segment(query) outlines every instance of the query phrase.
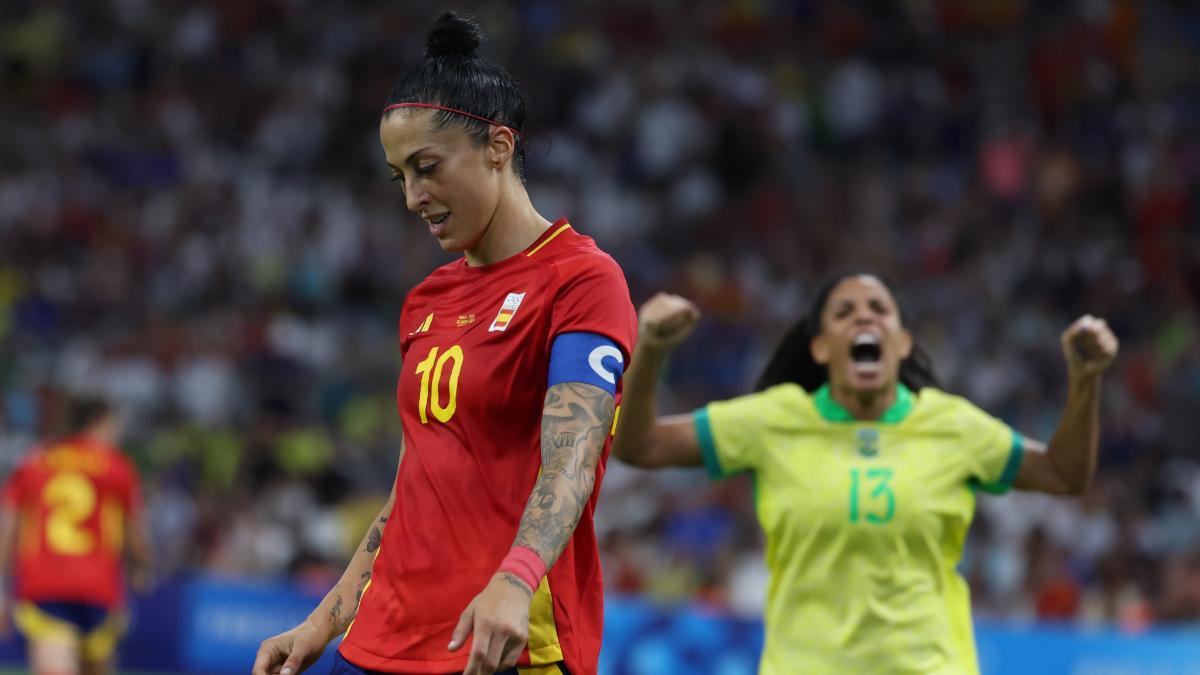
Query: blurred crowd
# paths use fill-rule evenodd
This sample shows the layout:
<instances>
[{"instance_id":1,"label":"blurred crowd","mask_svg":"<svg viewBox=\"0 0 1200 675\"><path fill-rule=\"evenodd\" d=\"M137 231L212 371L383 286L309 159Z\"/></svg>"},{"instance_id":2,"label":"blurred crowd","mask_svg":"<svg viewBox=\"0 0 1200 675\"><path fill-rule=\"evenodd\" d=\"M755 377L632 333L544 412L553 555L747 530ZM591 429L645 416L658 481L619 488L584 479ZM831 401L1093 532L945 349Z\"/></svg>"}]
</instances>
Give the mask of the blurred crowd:
<instances>
[{"instance_id":1,"label":"blurred crowd","mask_svg":"<svg viewBox=\"0 0 1200 675\"><path fill-rule=\"evenodd\" d=\"M528 97L528 184L536 206L550 219L566 216L622 263L636 303L662 288L695 298L705 313L700 329L673 360L661 391L665 411L680 411L748 390L780 334L800 316L821 277L849 267L882 272L899 287L906 317L946 385L1034 438L1049 438L1066 391L1058 333L1084 311L1107 318L1122 340L1122 354L1106 381L1100 474L1085 498L981 497L963 564L980 616L1119 624L1128 629L1200 618L1200 110L1200 10L1188 2L1113 0L908 0L903 2L527 1L467 5L490 36L483 51L507 64ZM435 10L424 3L209 0L15 0L0 9L0 462L10 467L32 443L57 429L65 391L91 391L111 396L125 411L127 448L144 472L160 572L292 577L319 588L332 582L391 486L400 434L394 406L399 308L408 289L448 258L406 210L377 145L377 117L394 76L420 52ZM612 461L597 516L609 589L751 614L761 610L765 576L749 485L741 479L710 486L700 471L642 473Z\"/></svg>"}]
</instances>

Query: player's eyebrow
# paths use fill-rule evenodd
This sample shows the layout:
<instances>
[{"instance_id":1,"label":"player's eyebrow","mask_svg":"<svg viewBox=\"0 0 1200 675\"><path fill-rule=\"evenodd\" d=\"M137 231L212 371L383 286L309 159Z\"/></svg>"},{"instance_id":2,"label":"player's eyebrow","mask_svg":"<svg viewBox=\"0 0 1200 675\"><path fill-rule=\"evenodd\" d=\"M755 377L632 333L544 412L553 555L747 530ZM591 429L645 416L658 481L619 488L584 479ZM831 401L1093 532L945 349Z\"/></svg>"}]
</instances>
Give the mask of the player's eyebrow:
<instances>
[{"instance_id":1,"label":"player's eyebrow","mask_svg":"<svg viewBox=\"0 0 1200 675\"><path fill-rule=\"evenodd\" d=\"M424 152L430 149L433 146L425 146L409 154L404 163L411 165L415 165L419 155ZM385 164L394 171L401 172L401 169L389 162Z\"/></svg>"},{"instance_id":2,"label":"player's eyebrow","mask_svg":"<svg viewBox=\"0 0 1200 675\"><path fill-rule=\"evenodd\" d=\"M409 154L404 163L411 165L415 165L417 159L420 154L430 149L431 146L425 146Z\"/></svg>"}]
</instances>

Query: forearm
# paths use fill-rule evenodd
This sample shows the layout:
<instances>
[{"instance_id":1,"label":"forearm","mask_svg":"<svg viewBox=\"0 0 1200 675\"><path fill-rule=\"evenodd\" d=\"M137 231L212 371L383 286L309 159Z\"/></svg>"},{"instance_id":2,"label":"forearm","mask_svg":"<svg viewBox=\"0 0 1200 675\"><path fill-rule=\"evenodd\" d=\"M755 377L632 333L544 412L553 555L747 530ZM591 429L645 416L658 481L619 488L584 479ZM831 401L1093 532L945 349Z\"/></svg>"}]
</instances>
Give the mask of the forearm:
<instances>
[{"instance_id":1,"label":"forearm","mask_svg":"<svg viewBox=\"0 0 1200 675\"><path fill-rule=\"evenodd\" d=\"M373 563L382 539L382 532L393 504L394 494L379 512L361 541L340 579L308 617L307 621L315 626L331 640L346 631L357 614L362 594L371 578Z\"/></svg>"},{"instance_id":2,"label":"forearm","mask_svg":"<svg viewBox=\"0 0 1200 675\"><path fill-rule=\"evenodd\" d=\"M652 347L643 342L637 345L629 370L624 374L621 410L618 422L618 432L613 442L613 454L623 461L637 465L645 449L649 447L648 441L657 419L657 386L660 375L665 365L669 351L659 347Z\"/></svg>"},{"instance_id":3,"label":"forearm","mask_svg":"<svg viewBox=\"0 0 1200 675\"><path fill-rule=\"evenodd\" d=\"M1082 492L1089 484L1097 462L1099 439L1099 407L1101 378L1099 374L1080 376L1070 376L1067 400L1057 428L1047 446L1047 456L1055 472L1066 486L1074 492Z\"/></svg>"},{"instance_id":4,"label":"forearm","mask_svg":"<svg viewBox=\"0 0 1200 675\"><path fill-rule=\"evenodd\" d=\"M569 541L595 486L597 465L612 423L614 404L612 395L592 385L576 383L565 383L549 388L543 413L541 446L542 468L528 501L513 546L531 548L545 563L547 568L552 566Z\"/></svg>"}]
</instances>

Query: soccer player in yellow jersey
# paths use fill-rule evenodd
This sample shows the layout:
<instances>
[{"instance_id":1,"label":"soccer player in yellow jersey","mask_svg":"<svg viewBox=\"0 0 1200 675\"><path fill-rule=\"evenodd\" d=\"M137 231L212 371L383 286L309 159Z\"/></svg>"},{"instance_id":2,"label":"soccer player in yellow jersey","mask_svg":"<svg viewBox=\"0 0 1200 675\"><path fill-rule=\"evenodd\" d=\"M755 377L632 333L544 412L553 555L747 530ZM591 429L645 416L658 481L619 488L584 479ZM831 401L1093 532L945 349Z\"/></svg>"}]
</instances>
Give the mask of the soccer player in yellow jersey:
<instances>
[{"instance_id":1,"label":"soccer player in yellow jersey","mask_svg":"<svg viewBox=\"0 0 1200 675\"><path fill-rule=\"evenodd\" d=\"M818 294L810 313L788 333L766 369L755 393L709 404L691 414L656 419L655 383L666 354L689 334L699 315L694 306L679 296L657 295L640 308L638 344L625 380L625 392L613 452L619 459L643 467L703 465L714 479L748 471L754 478L757 515L767 536L766 562L770 572L765 622L767 635L759 669L762 674L978 673L967 586L956 570L978 491L1002 492L1012 487L1055 494L1079 494L1087 487L1097 460L1101 374L1117 355L1118 341L1103 320L1084 315L1061 335L1070 383L1058 427L1047 445L1025 437L965 400L938 390L924 354L915 346L889 287L873 275L846 275L830 281Z\"/></svg>"}]
</instances>

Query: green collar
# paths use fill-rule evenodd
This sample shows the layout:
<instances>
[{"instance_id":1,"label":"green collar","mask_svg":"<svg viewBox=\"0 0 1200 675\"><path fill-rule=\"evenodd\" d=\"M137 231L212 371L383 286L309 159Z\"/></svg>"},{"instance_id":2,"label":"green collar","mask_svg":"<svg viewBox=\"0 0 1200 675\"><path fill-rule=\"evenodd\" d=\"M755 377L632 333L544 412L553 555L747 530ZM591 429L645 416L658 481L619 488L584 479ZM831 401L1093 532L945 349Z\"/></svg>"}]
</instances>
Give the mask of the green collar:
<instances>
[{"instance_id":1,"label":"green collar","mask_svg":"<svg viewBox=\"0 0 1200 675\"><path fill-rule=\"evenodd\" d=\"M858 420L842 405L832 398L828 382L817 390L813 397L814 403L820 415L829 422L851 422L868 420ZM901 422L911 411L914 404L912 391L900 382L897 386L896 400L876 422L887 424L895 424Z\"/></svg>"}]
</instances>

